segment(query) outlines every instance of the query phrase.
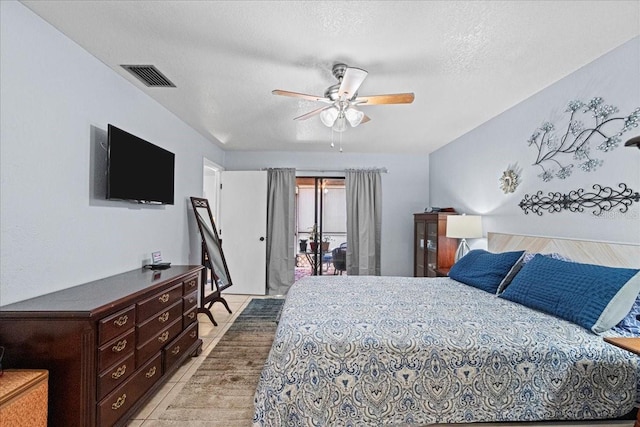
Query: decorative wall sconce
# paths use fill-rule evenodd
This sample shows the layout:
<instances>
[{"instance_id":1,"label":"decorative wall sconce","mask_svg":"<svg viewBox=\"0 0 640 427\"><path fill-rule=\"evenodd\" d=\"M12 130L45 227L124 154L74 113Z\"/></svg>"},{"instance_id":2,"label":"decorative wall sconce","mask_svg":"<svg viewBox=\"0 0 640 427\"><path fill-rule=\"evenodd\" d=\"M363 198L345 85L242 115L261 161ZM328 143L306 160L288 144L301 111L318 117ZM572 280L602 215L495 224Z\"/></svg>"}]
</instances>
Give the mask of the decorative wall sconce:
<instances>
[{"instance_id":1,"label":"decorative wall sconce","mask_svg":"<svg viewBox=\"0 0 640 427\"><path fill-rule=\"evenodd\" d=\"M515 192L516 189L520 183L520 177L519 179L520 172L519 168L515 165L509 165L502 175L500 179L500 187L502 191L506 194Z\"/></svg>"},{"instance_id":2,"label":"decorative wall sconce","mask_svg":"<svg viewBox=\"0 0 640 427\"><path fill-rule=\"evenodd\" d=\"M619 191L610 187L604 187L597 184L593 185L594 192L587 192L583 189L571 191L567 194L549 192L547 196L543 196L541 190L530 196L527 193L519 204L525 214L529 214L530 211L540 216L546 211L549 213L561 212L563 210L567 210L571 212L583 212L585 208L589 209L593 208L592 213L597 216L603 213L619 207L620 213L625 213L633 202L640 202L640 193L632 191L626 184L622 183L617 186L621 189Z\"/></svg>"},{"instance_id":3,"label":"decorative wall sconce","mask_svg":"<svg viewBox=\"0 0 640 427\"><path fill-rule=\"evenodd\" d=\"M571 114L565 129L556 134L556 126L550 122L543 123L532 135L528 141L529 146L534 146L537 150L537 157L533 164L538 166L542 169L542 173L538 175L543 181L547 182L554 178L565 179L572 174L574 166L570 161L574 160L580 162L577 167L584 172L593 171L603 164L603 160L592 157L590 143L599 143L595 149L608 153L619 145L621 136L626 132L637 126L640 121L640 106L627 116L614 116L618 111L617 107L604 104L602 97L596 97L587 102L578 100L570 101L565 111Z\"/></svg>"}]
</instances>

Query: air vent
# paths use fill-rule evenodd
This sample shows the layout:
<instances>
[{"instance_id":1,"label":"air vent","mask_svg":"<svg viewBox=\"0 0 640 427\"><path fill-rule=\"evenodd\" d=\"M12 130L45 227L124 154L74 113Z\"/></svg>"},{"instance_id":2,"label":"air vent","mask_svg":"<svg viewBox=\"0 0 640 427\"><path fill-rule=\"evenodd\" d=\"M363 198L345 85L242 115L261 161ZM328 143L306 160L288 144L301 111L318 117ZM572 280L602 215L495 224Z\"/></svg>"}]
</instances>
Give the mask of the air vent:
<instances>
[{"instance_id":1,"label":"air vent","mask_svg":"<svg viewBox=\"0 0 640 427\"><path fill-rule=\"evenodd\" d=\"M167 78L153 65L120 65L131 73L144 83L147 87L177 87Z\"/></svg>"}]
</instances>

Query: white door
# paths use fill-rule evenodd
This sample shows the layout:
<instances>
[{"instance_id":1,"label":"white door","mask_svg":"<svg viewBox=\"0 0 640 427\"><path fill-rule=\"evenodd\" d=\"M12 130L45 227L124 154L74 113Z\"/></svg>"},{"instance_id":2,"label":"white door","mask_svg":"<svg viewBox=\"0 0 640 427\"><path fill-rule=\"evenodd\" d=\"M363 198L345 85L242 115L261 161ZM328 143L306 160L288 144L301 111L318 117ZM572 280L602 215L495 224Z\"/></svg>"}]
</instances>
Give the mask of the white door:
<instances>
[{"instance_id":1,"label":"white door","mask_svg":"<svg viewBox=\"0 0 640 427\"><path fill-rule=\"evenodd\" d=\"M202 197L208 199L210 209L216 225L218 225L219 216L220 182L220 175L223 168L204 157L203 162L203 193Z\"/></svg>"},{"instance_id":2,"label":"white door","mask_svg":"<svg viewBox=\"0 0 640 427\"><path fill-rule=\"evenodd\" d=\"M267 171L222 171L221 176L222 187L220 205L220 224L219 229L222 246L233 286L228 289L228 293L239 294L266 295L266 234L267 212Z\"/></svg>"}]
</instances>

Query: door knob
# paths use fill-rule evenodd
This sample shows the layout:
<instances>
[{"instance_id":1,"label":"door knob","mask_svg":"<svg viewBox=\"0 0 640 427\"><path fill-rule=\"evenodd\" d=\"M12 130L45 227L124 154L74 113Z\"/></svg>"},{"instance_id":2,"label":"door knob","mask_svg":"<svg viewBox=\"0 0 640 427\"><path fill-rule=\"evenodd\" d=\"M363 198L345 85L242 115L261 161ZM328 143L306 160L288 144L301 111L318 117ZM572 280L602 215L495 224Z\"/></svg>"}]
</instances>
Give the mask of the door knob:
<instances>
[{"instance_id":1,"label":"door knob","mask_svg":"<svg viewBox=\"0 0 640 427\"><path fill-rule=\"evenodd\" d=\"M263 241L266 239L264 237L259 237L261 238L258 240Z\"/></svg>"}]
</instances>

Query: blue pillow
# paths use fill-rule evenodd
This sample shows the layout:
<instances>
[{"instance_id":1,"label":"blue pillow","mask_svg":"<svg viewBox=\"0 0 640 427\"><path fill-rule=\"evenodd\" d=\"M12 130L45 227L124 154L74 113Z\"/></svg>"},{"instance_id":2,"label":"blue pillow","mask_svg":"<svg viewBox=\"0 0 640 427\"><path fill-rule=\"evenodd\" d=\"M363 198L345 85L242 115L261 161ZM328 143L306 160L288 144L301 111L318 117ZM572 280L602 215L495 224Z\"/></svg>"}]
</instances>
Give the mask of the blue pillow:
<instances>
[{"instance_id":1,"label":"blue pillow","mask_svg":"<svg viewBox=\"0 0 640 427\"><path fill-rule=\"evenodd\" d=\"M496 293L498 287L504 278L509 272L512 267L520 258L525 251L519 251L499 253L493 253L483 250L477 249L471 251L455 263L451 268L449 272L449 277L457 281L473 286L491 293Z\"/></svg>"},{"instance_id":2,"label":"blue pillow","mask_svg":"<svg viewBox=\"0 0 640 427\"><path fill-rule=\"evenodd\" d=\"M555 315L584 327L596 333L603 332L610 329L626 316L631 308L636 297L640 291L640 274L638 269L617 268L563 261L537 255L523 267L500 297Z\"/></svg>"},{"instance_id":3,"label":"blue pillow","mask_svg":"<svg viewBox=\"0 0 640 427\"><path fill-rule=\"evenodd\" d=\"M525 264L531 261L537 253L533 252L525 252L509 271L509 272L501 282L496 292L498 295L501 294L512 281L515 276ZM558 253L547 253L541 255L565 261L574 261Z\"/></svg>"}]
</instances>

